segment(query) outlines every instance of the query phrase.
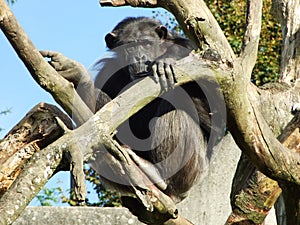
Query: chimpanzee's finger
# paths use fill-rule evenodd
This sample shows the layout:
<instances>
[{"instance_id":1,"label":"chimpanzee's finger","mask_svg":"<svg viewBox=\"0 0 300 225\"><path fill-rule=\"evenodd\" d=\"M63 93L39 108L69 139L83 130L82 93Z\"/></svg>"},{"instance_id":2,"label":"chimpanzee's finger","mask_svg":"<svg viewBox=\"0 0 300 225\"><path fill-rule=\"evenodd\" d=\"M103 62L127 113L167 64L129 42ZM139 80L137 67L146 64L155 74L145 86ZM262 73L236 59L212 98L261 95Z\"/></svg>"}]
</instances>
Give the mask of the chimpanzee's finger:
<instances>
[{"instance_id":1,"label":"chimpanzee's finger","mask_svg":"<svg viewBox=\"0 0 300 225\"><path fill-rule=\"evenodd\" d=\"M161 85L164 91L167 91L169 89L168 84L167 77L165 73L165 69L164 64L163 62L158 62L157 65L158 65L157 68L159 79Z\"/></svg>"},{"instance_id":2,"label":"chimpanzee's finger","mask_svg":"<svg viewBox=\"0 0 300 225\"><path fill-rule=\"evenodd\" d=\"M167 79L168 85L168 86L170 89L174 89L175 85L175 82L172 69L171 70L171 65L165 64L165 75Z\"/></svg>"},{"instance_id":3,"label":"chimpanzee's finger","mask_svg":"<svg viewBox=\"0 0 300 225\"><path fill-rule=\"evenodd\" d=\"M154 81L157 83L159 82L159 77L157 73L157 65L155 62L152 66L152 70L153 76Z\"/></svg>"},{"instance_id":4,"label":"chimpanzee's finger","mask_svg":"<svg viewBox=\"0 0 300 225\"><path fill-rule=\"evenodd\" d=\"M40 54L44 57L49 58L53 61L58 61L60 57L61 59L62 55L62 54L58 52L54 51L44 50L40 50Z\"/></svg>"}]
</instances>

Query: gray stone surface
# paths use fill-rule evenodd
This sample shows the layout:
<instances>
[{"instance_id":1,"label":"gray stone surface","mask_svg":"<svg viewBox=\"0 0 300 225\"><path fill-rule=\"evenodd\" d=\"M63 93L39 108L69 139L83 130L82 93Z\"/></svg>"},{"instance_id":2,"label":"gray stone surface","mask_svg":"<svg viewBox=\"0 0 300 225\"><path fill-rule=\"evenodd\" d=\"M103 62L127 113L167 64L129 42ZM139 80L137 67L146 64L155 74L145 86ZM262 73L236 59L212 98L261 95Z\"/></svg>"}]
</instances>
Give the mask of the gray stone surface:
<instances>
[{"instance_id":1,"label":"gray stone surface","mask_svg":"<svg viewBox=\"0 0 300 225\"><path fill-rule=\"evenodd\" d=\"M139 222L136 217L132 216L128 209L124 208L110 208L88 207L32 207L28 206L21 215L12 225L95 225L142 225L143 223Z\"/></svg>"},{"instance_id":2,"label":"gray stone surface","mask_svg":"<svg viewBox=\"0 0 300 225\"><path fill-rule=\"evenodd\" d=\"M192 188L188 196L185 200L178 204L179 212L185 217L197 225L224 225L231 212L230 200L230 196L232 181L241 152L235 143L231 135L226 135L222 140L222 141L217 147L217 151L209 169L207 177L200 183ZM265 221L265 225L276 225L274 211L272 211Z\"/></svg>"},{"instance_id":3,"label":"gray stone surface","mask_svg":"<svg viewBox=\"0 0 300 225\"><path fill-rule=\"evenodd\" d=\"M210 166L207 177L199 184L193 187L187 199L186 199L178 205L180 212L185 217L196 224L205 225L224 225L231 211L230 202L230 193L232 181L241 152L233 140L230 135L226 135L217 147L217 152Z\"/></svg>"}]
</instances>

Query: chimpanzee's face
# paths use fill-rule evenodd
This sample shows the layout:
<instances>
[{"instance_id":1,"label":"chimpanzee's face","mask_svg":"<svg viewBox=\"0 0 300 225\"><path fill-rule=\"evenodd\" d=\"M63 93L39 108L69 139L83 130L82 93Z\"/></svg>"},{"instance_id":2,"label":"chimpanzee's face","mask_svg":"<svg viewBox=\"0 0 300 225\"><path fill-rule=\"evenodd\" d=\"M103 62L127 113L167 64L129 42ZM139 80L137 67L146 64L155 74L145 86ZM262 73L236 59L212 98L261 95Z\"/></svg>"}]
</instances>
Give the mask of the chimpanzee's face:
<instances>
[{"instance_id":1,"label":"chimpanzee's face","mask_svg":"<svg viewBox=\"0 0 300 225\"><path fill-rule=\"evenodd\" d=\"M156 58L160 56L161 55L160 48L160 40L154 39L149 39L144 39L134 40L134 42L131 42L125 45L124 48L125 53L124 56L127 63L128 61L128 71L132 79L145 76L150 75L152 71L151 67Z\"/></svg>"},{"instance_id":2,"label":"chimpanzee's face","mask_svg":"<svg viewBox=\"0 0 300 225\"><path fill-rule=\"evenodd\" d=\"M165 40L163 36L158 32L159 28L140 27L138 30L128 30L122 34L122 38L114 36L114 33L109 33L106 37L106 41L109 47L110 42L115 41L112 48L118 48L118 53L125 62L127 66L126 69L131 78L134 79L150 75L152 74L152 66L155 61L159 56L163 55L166 51L166 45L164 45Z\"/></svg>"}]
</instances>

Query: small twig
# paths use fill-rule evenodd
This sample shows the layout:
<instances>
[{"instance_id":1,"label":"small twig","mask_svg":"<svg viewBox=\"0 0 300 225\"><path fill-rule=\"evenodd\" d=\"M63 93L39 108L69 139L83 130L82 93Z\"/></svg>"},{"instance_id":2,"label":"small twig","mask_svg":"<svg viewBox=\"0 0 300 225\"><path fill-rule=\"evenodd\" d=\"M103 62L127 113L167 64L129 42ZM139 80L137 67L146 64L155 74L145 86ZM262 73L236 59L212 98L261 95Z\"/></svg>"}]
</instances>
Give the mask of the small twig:
<instances>
[{"instance_id":1,"label":"small twig","mask_svg":"<svg viewBox=\"0 0 300 225\"><path fill-rule=\"evenodd\" d=\"M55 117L56 120L59 126L63 129L65 134L71 132L71 128L70 130L65 124L59 117Z\"/></svg>"},{"instance_id":2,"label":"small twig","mask_svg":"<svg viewBox=\"0 0 300 225\"><path fill-rule=\"evenodd\" d=\"M71 148L69 148L65 154L66 154L70 164L71 180L71 197L70 199L76 202L76 205L85 205L86 193L85 176L83 170L83 155L81 150L76 144ZM55 117L59 126L63 129L65 134L70 133L71 131L64 123L59 117Z\"/></svg>"}]
</instances>

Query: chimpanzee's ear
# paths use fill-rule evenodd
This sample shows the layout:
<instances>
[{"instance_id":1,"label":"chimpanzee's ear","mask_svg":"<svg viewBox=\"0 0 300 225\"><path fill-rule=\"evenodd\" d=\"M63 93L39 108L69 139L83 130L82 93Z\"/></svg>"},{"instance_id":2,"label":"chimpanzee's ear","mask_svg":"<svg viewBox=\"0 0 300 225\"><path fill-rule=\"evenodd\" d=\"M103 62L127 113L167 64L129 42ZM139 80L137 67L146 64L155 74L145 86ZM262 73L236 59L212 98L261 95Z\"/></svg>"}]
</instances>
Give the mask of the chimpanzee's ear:
<instances>
[{"instance_id":1,"label":"chimpanzee's ear","mask_svg":"<svg viewBox=\"0 0 300 225\"><path fill-rule=\"evenodd\" d=\"M165 26L161 25L159 26L155 29L155 30L157 34L158 34L161 39L166 39L168 34L168 30Z\"/></svg>"},{"instance_id":2,"label":"chimpanzee's ear","mask_svg":"<svg viewBox=\"0 0 300 225\"><path fill-rule=\"evenodd\" d=\"M108 33L105 37L105 40L106 44L109 49L114 49L112 48L116 47L116 43L118 39L118 38L117 34L116 34L112 32Z\"/></svg>"}]
</instances>

